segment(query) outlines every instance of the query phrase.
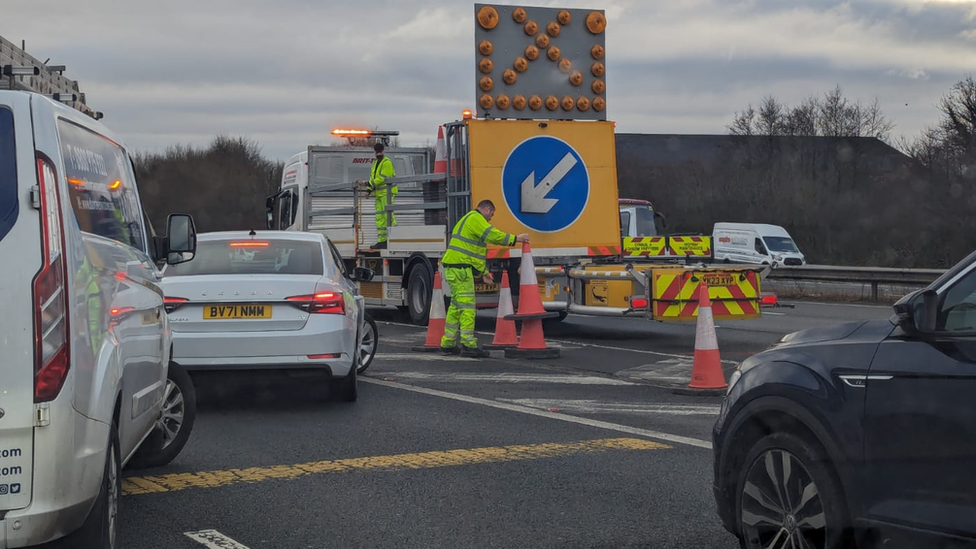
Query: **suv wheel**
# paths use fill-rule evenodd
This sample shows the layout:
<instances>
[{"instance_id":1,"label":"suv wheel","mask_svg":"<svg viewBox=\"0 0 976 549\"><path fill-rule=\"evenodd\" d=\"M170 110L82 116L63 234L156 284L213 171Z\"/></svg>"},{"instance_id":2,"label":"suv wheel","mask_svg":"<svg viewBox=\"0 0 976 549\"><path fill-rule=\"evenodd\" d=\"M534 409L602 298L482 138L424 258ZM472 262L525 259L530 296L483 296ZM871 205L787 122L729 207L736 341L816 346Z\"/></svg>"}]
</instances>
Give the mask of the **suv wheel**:
<instances>
[{"instance_id":1,"label":"suv wheel","mask_svg":"<svg viewBox=\"0 0 976 549\"><path fill-rule=\"evenodd\" d=\"M831 549L849 546L850 535L844 498L835 474L827 467L828 458L820 448L790 434L776 432L761 439L748 454L737 485L737 520L743 548L785 549L799 547L818 549Z\"/></svg>"}]
</instances>

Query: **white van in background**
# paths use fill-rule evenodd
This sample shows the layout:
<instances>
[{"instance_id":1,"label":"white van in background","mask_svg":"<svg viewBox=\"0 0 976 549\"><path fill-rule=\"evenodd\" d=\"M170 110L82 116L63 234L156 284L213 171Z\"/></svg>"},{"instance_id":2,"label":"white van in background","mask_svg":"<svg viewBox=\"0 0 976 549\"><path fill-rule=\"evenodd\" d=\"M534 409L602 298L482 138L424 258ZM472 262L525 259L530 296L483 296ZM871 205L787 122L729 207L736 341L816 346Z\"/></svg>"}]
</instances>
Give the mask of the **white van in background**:
<instances>
[{"instance_id":1,"label":"white van in background","mask_svg":"<svg viewBox=\"0 0 976 549\"><path fill-rule=\"evenodd\" d=\"M792 238L783 227L766 224L734 223L716 223L712 232L715 260L735 263L769 265L773 267L784 266L797 266L806 264L804 255L799 251Z\"/></svg>"},{"instance_id":2,"label":"white van in background","mask_svg":"<svg viewBox=\"0 0 976 549\"><path fill-rule=\"evenodd\" d=\"M170 374L171 335L156 261L178 262L197 248L192 219L186 215L170 215L166 239L155 238L144 214L128 152L108 129L88 116L41 95L22 91L0 91L0 312L0 511L0 547L27 547L59 539L70 549L111 549L117 547L117 513L121 492L121 469L129 460L158 464L173 459L186 440L167 445L160 431L169 429L163 407L174 390ZM188 434L192 418L185 414L180 421Z\"/></svg>"}]
</instances>

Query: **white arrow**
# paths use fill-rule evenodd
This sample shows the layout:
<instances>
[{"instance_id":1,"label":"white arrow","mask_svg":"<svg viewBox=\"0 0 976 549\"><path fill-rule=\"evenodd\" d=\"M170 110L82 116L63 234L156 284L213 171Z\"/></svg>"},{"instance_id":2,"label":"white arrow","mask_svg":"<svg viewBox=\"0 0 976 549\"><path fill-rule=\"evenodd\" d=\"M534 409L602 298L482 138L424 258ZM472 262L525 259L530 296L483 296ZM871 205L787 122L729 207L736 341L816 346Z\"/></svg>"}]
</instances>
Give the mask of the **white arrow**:
<instances>
[{"instance_id":1,"label":"white arrow","mask_svg":"<svg viewBox=\"0 0 976 549\"><path fill-rule=\"evenodd\" d=\"M549 212L559 200L546 198L549 193L567 174L578 163L572 153L567 153L562 159L545 177L538 185L534 185L535 171L531 172L521 185L521 212L526 213L537 213L544 214Z\"/></svg>"}]
</instances>

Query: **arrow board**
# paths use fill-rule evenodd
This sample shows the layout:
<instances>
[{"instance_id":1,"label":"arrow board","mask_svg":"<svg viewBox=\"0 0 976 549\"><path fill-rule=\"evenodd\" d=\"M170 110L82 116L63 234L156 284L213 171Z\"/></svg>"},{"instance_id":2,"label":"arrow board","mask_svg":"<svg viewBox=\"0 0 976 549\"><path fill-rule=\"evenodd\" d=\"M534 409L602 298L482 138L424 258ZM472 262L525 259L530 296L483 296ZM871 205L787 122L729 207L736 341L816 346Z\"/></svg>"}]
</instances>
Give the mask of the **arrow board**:
<instances>
[{"instance_id":1,"label":"arrow board","mask_svg":"<svg viewBox=\"0 0 976 549\"><path fill-rule=\"evenodd\" d=\"M502 187L504 199L509 209L517 220L530 229L540 232L555 232L565 229L577 221L585 209L589 197L590 185L588 172L582 159L575 149L563 140L548 136L537 136L524 141L513 149L506 160L502 172Z\"/></svg>"}]
</instances>

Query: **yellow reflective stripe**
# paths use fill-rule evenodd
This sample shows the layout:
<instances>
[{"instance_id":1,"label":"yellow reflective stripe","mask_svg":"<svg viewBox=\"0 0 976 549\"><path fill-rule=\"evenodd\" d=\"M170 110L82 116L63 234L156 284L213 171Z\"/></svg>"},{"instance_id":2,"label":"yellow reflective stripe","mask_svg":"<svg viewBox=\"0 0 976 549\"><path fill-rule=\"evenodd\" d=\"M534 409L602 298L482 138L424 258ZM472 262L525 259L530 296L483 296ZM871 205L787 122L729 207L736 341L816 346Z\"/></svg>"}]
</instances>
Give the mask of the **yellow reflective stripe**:
<instances>
[{"instance_id":1,"label":"yellow reflective stripe","mask_svg":"<svg viewBox=\"0 0 976 549\"><path fill-rule=\"evenodd\" d=\"M449 250L453 250L464 254L474 258L482 260L486 260L486 254L479 254L475 252L467 250L457 246L451 245L447 247Z\"/></svg>"}]
</instances>

